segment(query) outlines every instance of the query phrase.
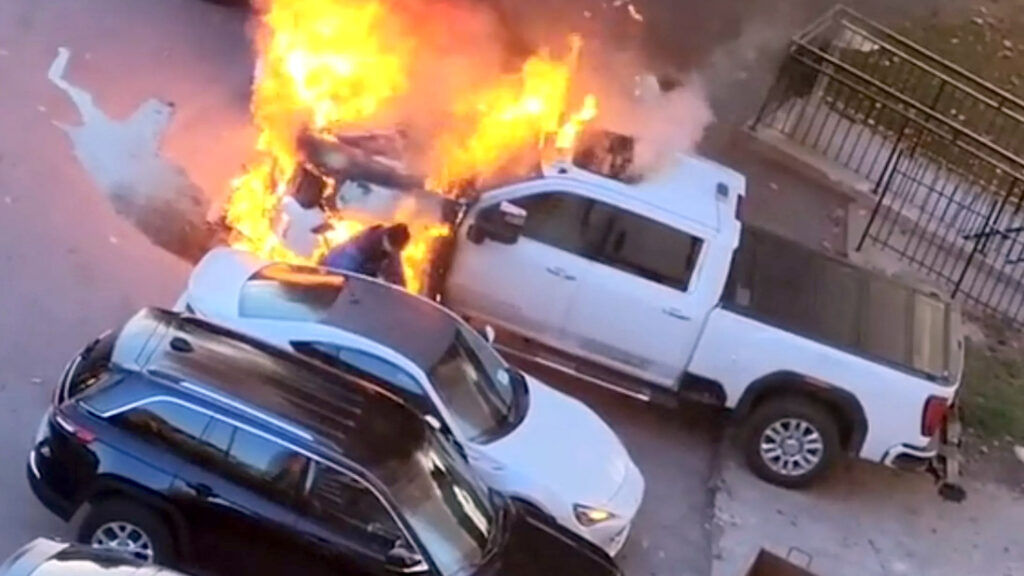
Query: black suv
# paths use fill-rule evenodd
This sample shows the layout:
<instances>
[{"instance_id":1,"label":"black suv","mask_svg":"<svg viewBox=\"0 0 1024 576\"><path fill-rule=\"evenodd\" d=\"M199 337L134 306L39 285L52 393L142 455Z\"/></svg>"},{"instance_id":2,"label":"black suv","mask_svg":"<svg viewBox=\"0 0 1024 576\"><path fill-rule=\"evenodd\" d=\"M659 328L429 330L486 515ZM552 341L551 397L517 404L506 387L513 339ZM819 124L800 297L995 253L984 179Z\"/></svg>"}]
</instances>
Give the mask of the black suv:
<instances>
[{"instance_id":1,"label":"black suv","mask_svg":"<svg viewBox=\"0 0 1024 576\"><path fill-rule=\"evenodd\" d=\"M88 346L67 366L29 455L28 476L35 495L54 513L68 521L85 505L78 535L81 542L127 550L141 559L168 565L210 569L221 574L326 574L540 575L617 575L621 572L603 551L552 520L483 486L467 464L461 447L394 396L374 376L353 370L342 380L309 361L194 317L151 308L140 311L116 333L106 333Z\"/></svg>"}]
</instances>

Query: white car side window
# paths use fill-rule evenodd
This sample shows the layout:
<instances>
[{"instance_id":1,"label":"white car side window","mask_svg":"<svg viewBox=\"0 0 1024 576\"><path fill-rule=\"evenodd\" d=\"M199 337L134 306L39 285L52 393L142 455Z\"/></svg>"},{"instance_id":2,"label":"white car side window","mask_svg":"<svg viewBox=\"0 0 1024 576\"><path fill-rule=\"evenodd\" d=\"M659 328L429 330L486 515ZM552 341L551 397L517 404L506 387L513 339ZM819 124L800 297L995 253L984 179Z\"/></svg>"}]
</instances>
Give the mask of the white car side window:
<instances>
[{"instance_id":1,"label":"white car side window","mask_svg":"<svg viewBox=\"0 0 1024 576\"><path fill-rule=\"evenodd\" d=\"M352 366L382 380L389 382L406 390L418 394L425 393L422 385L409 373L391 362L369 353L324 342L292 342L293 349L301 355L339 370L344 371L346 366Z\"/></svg>"},{"instance_id":2,"label":"white car side window","mask_svg":"<svg viewBox=\"0 0 1024 576\"><path fill-rule=\"evenodd\" d=\"M403 369L388 361L373 355L349 348L339 347L336 351L336 356L343 362L349 364L385 380L393 383L413 392L421 393L424 389L415 378Z\"/></svg>"}]
</instances>

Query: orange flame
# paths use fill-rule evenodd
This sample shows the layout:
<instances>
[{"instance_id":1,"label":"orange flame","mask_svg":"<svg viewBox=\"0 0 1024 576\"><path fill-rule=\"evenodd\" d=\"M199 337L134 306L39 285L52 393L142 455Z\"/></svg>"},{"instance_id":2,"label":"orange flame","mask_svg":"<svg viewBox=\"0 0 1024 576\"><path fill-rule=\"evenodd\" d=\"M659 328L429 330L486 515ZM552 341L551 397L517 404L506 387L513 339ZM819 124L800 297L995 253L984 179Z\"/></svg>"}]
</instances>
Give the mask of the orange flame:
<instances>
[{"instance_id":1,"label":"orange flame","mask_svg":"<svg viewBox=\"0 0 1024 576\"><path fill-rule=\"evenodd\" d=\"M471 94L455 104L454 113L462 129L443 134L436 146L435 172L428 182L432 188L444 190L468 179L498 171L524 153L544 146L546 137L556 135L556 147L563 150L571 149L580 126L596 115L596 98L591 94L585 98L584 109L576 113L562 126L572 75L576 68L582 41L575 35L570 38L570 52L566 58L557 61L545 50L527 60L518 74L499 78L493 85Z\"/></svg>"},{"instance_id":2,"label":"orange flame","mask_svg":"<svg viewBox=\"0 0 1024 576\"><path fill-rule=\"evenodd\" d=\"M311 254L298 255L280 239L278 226L280 203L299 160L297 139L303 132L328 133L390 123L388 106L417 90L407 82L417 56L417 21L424 13L404 14L387 0L268 0L255 38L262 68L255 84L251 106L254 121L260 132L256 147L260 155L257 163L232 182L232 194L226 207L225 222L233 229L231 244L274 260L303 263L316 262L329 250L376 222L368 215L351 212L330 215L331 230L321 236L321 245ZM457 97L447 110L438 110L438 115L450 119L441 133L433 135L427 151L427 187L441 193L501 170L515 170L524 155L536 154L552 142L559 153L571 151L580 128L597 114L597 99L587 94L580 109L570 114L566 110L582 40L573 35L568 56L556 60L545 49L527 60L516 75L495 74L493 80ZM447 225L405 217L413 236L402 257L410 290L417 293L423 288L434 240L451 233Z\"/></svg>"}]
</instances>

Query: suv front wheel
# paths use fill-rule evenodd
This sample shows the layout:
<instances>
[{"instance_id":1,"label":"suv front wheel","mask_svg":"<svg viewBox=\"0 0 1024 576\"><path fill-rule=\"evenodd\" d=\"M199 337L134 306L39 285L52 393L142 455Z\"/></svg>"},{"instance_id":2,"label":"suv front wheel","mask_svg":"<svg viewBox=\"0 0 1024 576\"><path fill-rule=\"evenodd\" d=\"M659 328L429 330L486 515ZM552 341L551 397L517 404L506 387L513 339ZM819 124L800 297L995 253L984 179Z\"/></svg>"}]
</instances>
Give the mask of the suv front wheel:
<instances>
[{"instance_id":1,"label":"suv front wheel","mask_svg":"<svg viewBox=\"0 0 1024 576\"><path fill-rule=\"evenodd\" d=\"M756 475L767 482L787 488L801 488L810 484L828 470L836 461L841 450L840 435L834 415L828 408L815 401L797 396L783 396L766 400L756 408L744 427L742 435L742 447L747 464Z\"/></svg>"},{"instance_id":2,"label":"suv front wheel","mask_svg":"<svg viewBox=\"0 0 1024 576\"><path fill-rule=\"evenodd\" d=\"M112 548L125 552L142 561L166 566L173 564L175 556L174 541L167 526L160 516L149 508L120 498L101 501L93 505L79 528L78 535L79 542L99 548Z\"/></svg>"}]
</instances>

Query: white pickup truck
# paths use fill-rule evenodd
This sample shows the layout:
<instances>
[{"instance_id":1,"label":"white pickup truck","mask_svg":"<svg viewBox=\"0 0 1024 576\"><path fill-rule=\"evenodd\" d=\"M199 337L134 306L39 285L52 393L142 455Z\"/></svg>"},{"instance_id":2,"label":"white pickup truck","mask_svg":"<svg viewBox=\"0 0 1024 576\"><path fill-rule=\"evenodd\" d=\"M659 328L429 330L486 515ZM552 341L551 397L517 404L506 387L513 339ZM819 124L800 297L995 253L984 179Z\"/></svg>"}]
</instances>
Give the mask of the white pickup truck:
<instances>
[{"instance_id":1,"label":"white pickup truck","mask_svg":"<svg viewBox=\"0 0 1024 576\"><path fill-rule=\"evenodd\" d=\"M926 468L937 455L942 429L960 382L964 351L959 310L946 300L764 232L744 228L737 216L746 181L739 173L700 157L686 156L657 176L637 181L623 177L621 157L614 154L547 166L529 178L491 189L456 204L439 200L435 213L452 224L455 232L437 247L429 292L475 325L491 325L497 332L496 346L509 356L552 368L644 401L674 404L688 398L730 408L742 425L742 448L749 466L760 478L785 487L801 487L820 476L844 453L902 468ZM420 195L420 208L430 202Z\"/></svg>"}]
</instances>

